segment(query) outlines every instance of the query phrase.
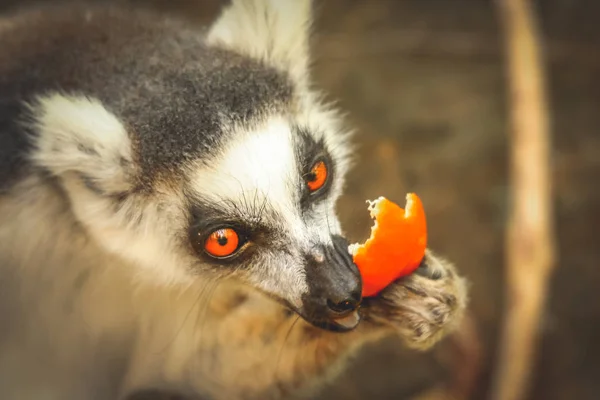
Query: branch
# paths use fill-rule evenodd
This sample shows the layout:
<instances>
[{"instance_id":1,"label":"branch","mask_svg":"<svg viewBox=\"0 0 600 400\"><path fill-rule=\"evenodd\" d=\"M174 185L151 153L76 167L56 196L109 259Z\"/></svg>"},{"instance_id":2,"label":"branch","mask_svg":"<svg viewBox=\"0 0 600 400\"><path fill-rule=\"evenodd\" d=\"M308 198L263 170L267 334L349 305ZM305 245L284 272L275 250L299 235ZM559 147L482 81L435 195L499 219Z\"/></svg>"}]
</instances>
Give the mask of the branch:
<instances>
[{"instance_id":1,"label":"branch","mask_svg":"<svg viewBox=\"0 0 600 400\"><path fill-rule=\"evenodd\" d=\"M528 0L499 0L499 14L504 32L510 84L511 118L512 125L511 148L512 208L508 223L506 246L506 310L500 348L499 360L494 385L493 398L497 400L520 400L526 396L539 335L540 314L547 296L547 284L554 262L554 228L552 220L551 189L549 161L550 156L549 123L544 73L540 52L539 34L531 4Z\"/></svg>"},{"instance_id":2,"label":"branch","mask_svg":"<svg viewBox=\"0 0 600 400\"><path fill-rule=\"evenodd\" d=\"M356 33L350 32L316 32L317 38L314 42L316 63L343 62L351 62L358 59L387 59L391 57L410 58L452 59L474 61L498 61L502 56L497 35L491 32L471 31L463 31L455 29L435 30L426 28L416 29L386 26L379 29ZM574 63L588 67L600 67L600 56L597 51L597 46L593 41L582 38L570 39L558 37L545 39L545 58L548 63L570 66Z\"/></svg>"}]
</instances>

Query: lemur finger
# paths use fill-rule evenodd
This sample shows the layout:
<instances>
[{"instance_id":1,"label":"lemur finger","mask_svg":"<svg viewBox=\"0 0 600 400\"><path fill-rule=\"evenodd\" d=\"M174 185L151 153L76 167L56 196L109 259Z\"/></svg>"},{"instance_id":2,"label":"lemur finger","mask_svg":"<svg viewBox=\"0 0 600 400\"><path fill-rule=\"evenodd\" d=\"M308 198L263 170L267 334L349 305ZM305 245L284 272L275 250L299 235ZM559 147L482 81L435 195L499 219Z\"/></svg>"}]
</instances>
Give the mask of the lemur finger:
<instances>
[{"instance_id":1,"label":"lemur finger","mask_svg":"<svg viewBox=\"0 0 600 400\"><path fill-rule=\"evenodd\" d=\"M415 274L434 280L438 280L444 276L444 265L438 259L430 250L426 250L425 255L419 266L415 271Z\"/></svg>"},{"instance_id":2,"label":"lemur finger","mask_svg":"<svg viewBox=\"0 0 600 400\"><path fill-rule=\"evenodd\" d=\"M429 348L455 326L465 306L466 300L466 288L464 280L455 272L450 264L435 256L428 251L424 262L421 271L398 280L382 291L377 298L372 299L369 303L372 319L377 322L391 325L410 347L421 349Z\"/></svg>"}]
</instances>

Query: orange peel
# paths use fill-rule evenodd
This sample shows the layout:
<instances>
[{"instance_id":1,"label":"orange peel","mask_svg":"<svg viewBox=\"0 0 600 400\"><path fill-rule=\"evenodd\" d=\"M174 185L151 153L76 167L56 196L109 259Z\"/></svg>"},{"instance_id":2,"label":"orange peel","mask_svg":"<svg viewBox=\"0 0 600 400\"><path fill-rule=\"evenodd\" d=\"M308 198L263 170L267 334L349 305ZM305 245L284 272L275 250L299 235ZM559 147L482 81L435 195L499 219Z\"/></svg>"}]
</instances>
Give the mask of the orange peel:
<instances>
[{"instance_id":1,"label":"orange peel","mask_svg":"<svg viewBox=\"0 0 600 400\"><path fill-rule=\"evenodd\" d=\"M371 297L376 295L395 280L408 275L417 269L424 257L427 244L427 227L424 209L421 201L415 193L409 193L406 197L406 208L404 209L384 197L380 197L373 201L367 201L371 218L375 220L371 230L371 236L362 244L355 244L350 246L349 250L360 272L363 282L363 297Z\"/></svg>"}]
</instances>

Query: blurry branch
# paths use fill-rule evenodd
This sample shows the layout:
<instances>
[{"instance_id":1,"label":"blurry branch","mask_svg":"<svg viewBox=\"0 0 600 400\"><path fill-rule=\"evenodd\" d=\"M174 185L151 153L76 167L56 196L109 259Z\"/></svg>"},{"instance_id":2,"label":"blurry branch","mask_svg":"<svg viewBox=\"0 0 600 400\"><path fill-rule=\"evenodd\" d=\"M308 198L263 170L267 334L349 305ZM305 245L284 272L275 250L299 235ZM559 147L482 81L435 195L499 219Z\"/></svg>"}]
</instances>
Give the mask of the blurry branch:
<instances>
[{"instance_id":1,"label":"blurry branch","mask_svg":"<svg viewBox=\"0 0 600 400\"><path fill-rule=\"evenodd\" d=\"M540 315L547 297L547 285L554 262L554 240L551 198L549 121L545 77L540 48L539 30L530 0L498 0L498 8L501 25L504 31L510 92L511 128L511 174L512 206L507 228L506 257L506 308L493 394L494 400L521 400L527 395L539 337Z\"/></svg>"},{"instance_id":2,"label":"blurry branch","mask_svg":"<svg viewBox=\"0 0 600 400\"><path fill-rule=\"evenodd\" d=\"M483 348L476 322L475 317L472 313L467 312L460 328L451 338L456 354L453 367L454 373L452 385L449 389L452 398L461 400L472 398L480 377L483 355Z\"/></svg>"},{"instance_id":3,"label":"blurry branch","mask_svg":"<svg viewBox=\"0 0 600 400\"><path fill-rule=\"evenodd\" d=\"M317 62L347 61L353 59L403 57L413 57L450 58L473 60L500 60L502 56L499 44L499 39L496 35L489 33L476 32L442 31L424 28L423 29L391 28L386 27L382 29L354 34L346 32L317 32L317 37L314 43L318 55ZM597 50L597 44L583 40L562 40L554 39L546 41L546 57L549 62L570 65L575 62L580 65L595 66L600 66L600 54ZM346 46L348 42L356 44L353 46Z\"/></svg>"}]
</instances>

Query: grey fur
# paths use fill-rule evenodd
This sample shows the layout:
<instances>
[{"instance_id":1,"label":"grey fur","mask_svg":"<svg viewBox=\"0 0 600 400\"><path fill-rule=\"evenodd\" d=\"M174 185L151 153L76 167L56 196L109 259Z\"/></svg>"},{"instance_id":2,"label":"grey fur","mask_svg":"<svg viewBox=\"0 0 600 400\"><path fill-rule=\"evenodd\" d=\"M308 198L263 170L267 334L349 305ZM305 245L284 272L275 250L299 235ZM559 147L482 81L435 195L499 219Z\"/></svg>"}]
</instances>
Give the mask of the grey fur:
<instances>
[{"instance_id":1,"label":"grey fur","mask_svg":"<svg viewBox=\"0 0 600 400\"><path fill-rule=\"evenodd\" d=\"M3 35L0 57L0 164L2 172L11 171L0 176L0 188L5 187L27 167L24 155L28 148L25 133L19 122L27 118L24 102L32 101L38 94L56 91L69 94L90 95L98 99L127 126L136 150L136 158L142 168L139 185L148 186L161 172L172 171L191 158L207 160L208 155L216 153L223 143L224 127L232 124L253 122L263 114L281 111L292 100L292 84L284 74L262 63L227 50L206 46L202 33L180 21L169 20L148 12L103 6L93 8L70 5L66 7L50 7L17 16L15 27Z\"/></svg>"},{"instance_id":2,"label":"grey fur","mask_svg":"<svg viewBox=\"0 0 600 400\"><path fill-rule=\"evenodd\" d=\"M390 335L400 336L409 347L427 350L458 325L467 301L465 283L451 265L428 251L419 272L393 283L378 296L356 306L360 283L334 212L348 166L349 149L336 117L309 88L306 72L309 0L235 0L211 33L143 11L103 6L32 9L0 23L0 322L0 398L9 400L50 399L113 399L154 389L213 399L278 399L310 393L341 372L348 359L363 344ZM216 260L201 251L205 236L225 222L248 235L248 247L229 260ZM310 195L304 178L317 158L326 160L330 175L323 189ZM351 309L332 308L327 300L351 299L340 304Z\"/></svg>"}]
</instances>

